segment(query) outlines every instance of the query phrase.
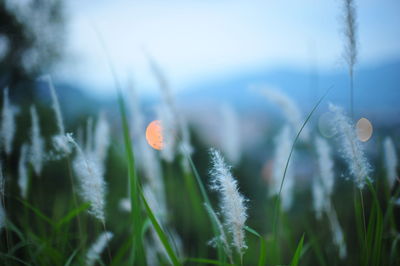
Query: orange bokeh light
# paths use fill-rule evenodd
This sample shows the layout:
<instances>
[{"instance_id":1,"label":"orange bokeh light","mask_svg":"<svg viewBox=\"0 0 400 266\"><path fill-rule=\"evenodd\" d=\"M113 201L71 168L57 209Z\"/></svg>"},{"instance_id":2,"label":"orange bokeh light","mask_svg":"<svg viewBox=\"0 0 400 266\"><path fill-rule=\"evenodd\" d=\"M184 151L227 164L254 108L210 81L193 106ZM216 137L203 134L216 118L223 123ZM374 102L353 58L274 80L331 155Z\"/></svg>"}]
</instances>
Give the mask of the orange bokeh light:
<instances>
[{"instance_id":1,"label":"orange bokeh light","mask_svg":"<svg viewBox=\"0 0 400 266\"><path fill-rule=\"evenodd\" d=\"M159 120L155 120L150 123L149 124L146 129L146 139L148 144L153 148L157 150L162 150L164 146L163 134L162 129L161 121Z\"/></svg>"},{"instance_id":2,"label":"orange bokeh light","mask_svg":"<svg viewBox=\"0 0 400 266\"><path fill-rule=\"evenodd\" d=\"M357 135L360 141L364 142L368 141L371 137L373 132L373 127L371 123L368 119L364 118L362 118L357 122L356 127L357 131Z\"/></svg>"}]
</instances>

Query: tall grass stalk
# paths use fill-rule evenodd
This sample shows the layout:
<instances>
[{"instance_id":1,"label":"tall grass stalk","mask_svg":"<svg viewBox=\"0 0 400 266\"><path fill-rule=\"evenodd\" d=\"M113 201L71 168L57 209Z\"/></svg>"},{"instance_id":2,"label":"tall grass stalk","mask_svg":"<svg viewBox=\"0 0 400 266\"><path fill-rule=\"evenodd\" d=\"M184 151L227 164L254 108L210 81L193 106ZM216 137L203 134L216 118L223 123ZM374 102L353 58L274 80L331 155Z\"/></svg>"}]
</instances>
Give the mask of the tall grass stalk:
<instances>
[{"instance_id":1,"label":"tall grass stalk","mask_svg":"<svg viewBox=\"0 0 400 266\"><path fill-rule=\"evenodd\" d=\"M218 225L221 224L221 223L213 208L212 207L211 202L208 196L204 185L192 159L190 153L183 148L184 154L184 155L187 159L190 165L197 183L205 205L212 226L213 232L215 236L219 236L225 234ZM218 259L219 261L223 261L225 260L224 251L224 247L220 240L217 243Z\"/></svg>"},{"instance_id":2,"label":"tall grass stalk","mask_svg":"<svg viewBox=\"0 0 400 266\"><path fill-rule=\"evenodd\" d=\"M352 118L354 118L354 67L357 62L358 51L357 38L357 18L356 9L355 5L354 0L343 0L343 21L344 27L343 31L344 37L344 44L343 57L347 64L348 68L349 77L350 97L350 113Z\"/></svg>"},{"instance_id":3,"label":"tall grass stalk","mask_svg":"<svg viewBox=\"0 0 400 266\"><path fill-rule=\"evenodd\" d=\"M106 232L102 233L92 245L88 251L86 257L86 265L88 266L92 266L94 265L96 261L100 259L100 256L104 248L106 247L113 236L114 235L110 232L104 231Z\"/></svg>"},{"instance_id":4,"label":"tall grass stalk","mask_svg":"<svg viewBox=\"0 0 400 266\"><path fill-rule=\"evenodd\" d=\"M357 136L355 127L350 118L346 116L342 108L341 108L330 103L329 109L334 113L334 131L338 136L341 146L341 154L348 166L349 171L353 178L358 188L360 197L362 213L364 233L364 241L367 242L367 231L365 210L364 201L362 190L366 183L370 182L371 167L365 155L363 146Z\"/></svg>"},{"instance_id":5,"label":"tall grass stalk","mask_svg":"<svg viewBox=\"0 0 400 266\"><path fill-rule=\"evenodd\" d=\"M7 155L10 155L13 149L13 142L16 130L15 117L17 113L17 109L10 103L9 94L9 89L5 88L3 92L3 105L1 117L0 140L0 146L4 151Z\"/></svg>"},{"instance_id":6,"label":"tall grass stalk","mask_svg":"<svg viewBox=\"0 0 400 266\"><path fill-rule=\"evenodd\" d=\"M245 240L245 231L244 229L247 218L247 208L245 205L247 200L241 194L238 189L237 181L233 177L230 171L230 167L227 166L224 160L219 152L215 150L211 150L212 165L212 169L210 172L211 178L211 188L220 193L220 208L225 221L225 225L232 238L232 245L236 250L239 255L241 264L243 264L243 258L244 252L247 247Z\"/></svg>"},{"instance_id":7,"label":"tall grass stalk","mask_svg":"<svg viewBox=\"0 0 400 266\"><path fill-rule=\"evenodd\" d=\"M390 137L386 137L383 144L384 156L384 164L386 169L388 188L393 188L398 180L397 172L396 172L398 164L398 158L396 153L395 146L391 138Z\"/></svg>"},{"instance_id":8,"label":"tall grass stalk","mask_svg":"<svg viewBox=\"0 0 400 266\"><path fill-rule=\"evenodd\" d=\"M290 161L294 150L295 145L299 139L300 135L308 122L312 116L323 100L328 94L333 87L333 84L332 86L327 89L327 90L318 101L314 106L306 118L304 122L298 132L294 140L286 163L285 168L280 186L278 196L275 201L274 213L273 220L273 228L272 226L273 234L273 238L275 242L275 248L279 253L278 242L277 244L278 238L278 224L280 212L280 200L281 194L285 179L289 164Z\"/></svg>"},{"instance_id":9,"label":"tall grass stalk","mask_svg":"<svg viewBox=\"0 0 400 266\"><path fill-rule=\"evenodd\" d=\"M293 99L279 90L269 88L265 88L259 91L264 96L270 101L274 103L280 107L286 119L291 125L294 132L297 132L301 130L303 134L300 137L301 140L307 141L309 138L309 131L307 127L303 128L302 127L303 115L299 107Z\"/></svg>"},{"instance_id":10,"label":"tall grass stalk","mask_svg":"<svg viewBox=\"0 0 400 266\"><path fill-rule=\"evenodd\" d=\"M292 145L292 141L294 134L291 127L286 124L275 139L275 149L273 170L271 186L269 191L271 195L279 195L281 182L284 172L287 159L291 151ZM293 201L294 175L293 166L293 162L290 162L288 169L285 176L286 184L282 187L282 191L283 195L281 199L282 206L284 211L288 211L292 205Z\"/></svg>"},{"instance_id":11,"label":"tall grass stalk","mask_svg":"<svg viewBox=\"0 0 400 266\"><path fill-rule=\"evenodd\" d=\"M4 227L6 236L6 244L8 252L10 249L9 235L9 231L7 227L6 228L7 222L7 215L5 201L5 184L6 180L3 173L3 167L1 159L0 162L0 210L0 235Z\"/></svg>"},{"instance_id":12,"label":"tall grass stalk","mask_svg":"<svg viewBox=\"0 0 400 266\"><path fill-rule=\"evenodd\" d=\"M36 109L33 105L30 109L31 117L31 139L29 155L30 155L29 159L33 167L36 176L40 176L42 169L43 165L44 147L44 142L40 132L39 119Z\"/></svg>"},{"instance_id":13,"label":"tall grass stalk","mask_svg":"<svg viewBox=\"0 0 400 266\"><path fill-rule=\"evenodd\" d=\"M127 159L128 169L128 179L129 197L131 201L131 206L132 232L133 238L130 256L130 264L134 264L135 260L139 265L143 265L146 263L145 254L143 247L143 240L141 236L143 225L143 220L141 212L141 208L139 190L139 182L135 165L135 159L132 147L132 143L130 137L130 131L126 111L125 103L123 99L121 87L113 64L106 45L100 33L94 25L91 25L94 31L104 53L106 57L106 61L112 77L117 94L117 99L121 118L124 142L126 159Z\"/></svg>"}]
</instances>

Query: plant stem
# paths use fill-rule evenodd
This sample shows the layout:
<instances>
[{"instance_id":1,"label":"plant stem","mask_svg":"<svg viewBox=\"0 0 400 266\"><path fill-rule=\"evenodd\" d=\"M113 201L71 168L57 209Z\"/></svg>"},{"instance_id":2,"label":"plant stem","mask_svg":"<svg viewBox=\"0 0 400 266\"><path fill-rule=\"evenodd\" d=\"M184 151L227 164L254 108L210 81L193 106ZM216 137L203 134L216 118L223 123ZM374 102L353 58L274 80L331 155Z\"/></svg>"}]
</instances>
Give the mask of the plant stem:
<instances>
[{"instance_id":1,"label":"plant stem","mask_svg":"<svg viewBox=\"0 0 400 266\"><path fill-rule=\"evenodd\" d=\"M361 189L359 189L361 205L363 218L363 222L364 236L365 246L366 252L368 255L368 246L367 242L366 221L365 211L364 204L363 194Z\"/></svg>"},{"instance_id":2,"label":"plant stem","mask_svg":"<svg viewBox=\"0 0 400 266\"><path fill-rule=\"evenodd\" d=\"M350 112L352 120L354 120L354 82L353 73L351 70L350 77Z\"/></svg>"},{"instance_id":3,"label":"plant stem","mask_svg":"<svg viewBox=\"0 0 400 266\"><path fill-rule=\"evenodd\" d=\"M112 258L110 250L110 243L109 245L110 238L109 240L107 236L107 251L109 259L109 264L111 264L112 260ZM102 221L102 225L103 225L104 232L107 232L105 221Z\"/></svg>"},{"instance_id":4,"label":"plant stem","mask_svg":"<svg viewBox=\"0 0 400 266\"><path fill-rule=\"evenodd\" d=\"M76 209L77 207L78 209L78 202L77 202L75 186L73 178L70 160L69 155L67 158L67 162L69 174L69 176L71 184L73 197L73 201ZM80 214L78 214L77 217L78 223L78 227L81 243L82 247L84 247L85 241L84 235L83 233L81 219Z\"/></svg>"}]
</instances>

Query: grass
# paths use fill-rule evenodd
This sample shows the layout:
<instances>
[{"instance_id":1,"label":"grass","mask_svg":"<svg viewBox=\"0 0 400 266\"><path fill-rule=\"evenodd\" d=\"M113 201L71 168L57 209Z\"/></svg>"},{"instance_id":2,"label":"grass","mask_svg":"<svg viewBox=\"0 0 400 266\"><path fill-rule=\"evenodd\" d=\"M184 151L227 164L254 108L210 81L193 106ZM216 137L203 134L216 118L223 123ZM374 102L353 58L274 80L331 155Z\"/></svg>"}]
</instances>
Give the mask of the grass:
<instances>
[{"instance_id":1,"label":"grass","mask_svg":"<svg viewBox=\"0 0 400 266\"><path fill-rule=\"evenodd\" d=\"M97 263L101 265L147 265L153 260L162 265L311 265L398 265L400 261L398 221L398 208L392 201L400 195L399 185L392 194L388 191L386 182L367 182L367 190L363 192L363 200L358 197L360 191L351 189L353 183L340 181L337 187L346 189L336 190L334 203L344 197L348 200L345 204L334 204L345 232L345 239L348 246L348 257L340 260L326 220L317 221L311 208L310 192L308 188L296 192L297 201L291 211L285 213L281 211L280 204L286 173L291 157L303 128L309 124L313 115L331 89L318 101L308 115L293 142L282 179L278 198L268 199L253 196L250 190L245 191L249 198L249 221L245 227L247 247L243 260L237 256L230 257L221 241L216 242L216 249L207 244L209 240L222 234L227 234L220 220L213 195L208 193L205 161L209 160L199 152L192 157L187 151L172 164L163 164L163 174L166 185L168 213L166 218L160 217L144 194L142 186L145 181L137 166L135 150L135 141L132 137L125 101L115 75L118 96L118 106L120 113L120 134L112 137L112 147L106 167L109 191L107 195L107 227L86 213L91 204L75 198L74 180L69 165L69 158L47 163L41 178L31 176L28 197L21 200L16 182L18 174L11 165L17 155L4 160L7 178L6 192L1 199L7 215L5 228L0 232L0 259L2 265L85 265L86 252L99 234L107 230L113 232L114 237L101 253ZM126 195L127 189L132 212L125 213L117 209L117 202ZM374 173L374 179L385 178L385 173L379 170ZM187 160L191 171L185 170L179 160ZM252 182L239 177L240 187ZM173 237L175 230L183 243L181 250L178 240ZM313 147L306 145L302 148L309 152ZM260 210L261 214L256 220L254 213ZM261 191L266 194L267 188L262 186ZM266 215L264 205L272 215ZM338 162L337 172L343 169Z\"/></svg>"}]
</instances>

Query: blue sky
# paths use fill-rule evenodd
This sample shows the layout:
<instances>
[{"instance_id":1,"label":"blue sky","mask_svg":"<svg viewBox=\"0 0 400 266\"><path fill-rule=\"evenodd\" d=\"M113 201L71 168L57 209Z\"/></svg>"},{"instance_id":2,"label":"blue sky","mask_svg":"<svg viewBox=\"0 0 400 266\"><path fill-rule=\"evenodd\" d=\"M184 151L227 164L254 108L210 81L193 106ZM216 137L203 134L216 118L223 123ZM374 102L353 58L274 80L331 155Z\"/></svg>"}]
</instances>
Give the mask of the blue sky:
<instances>
[{"instance_id":1,"label":"blue sky","mask_svg":"<svg viewBox=\"0 0 400 266\"><path fill-rule=\"evenodd\" d=\"M144 51L148 51L163 68L174 89L178 91L202 80L230 75L243 71L286 67L302 69L309 69L311 65L322 71L335 71L345 67L341 59L342 46L341 23L341 1L337 0L324 1L316 0L288 1L205 0L201 1L121 0L108 1L104 0L88 0L84 1L72 0L67 3L67 13L69 21L67 26L66 59L54 73L58 79L76 84L100 95L107 95L114 92L104 53L92 27L96 27L104 39L121 81L132 79L140 90L156 91L156 84L150 72ZM362 66L380 63L400 58L400 2L396 0L365 0L357 2L359 34L359 65Z\"/></svg>"}]
</instances>

